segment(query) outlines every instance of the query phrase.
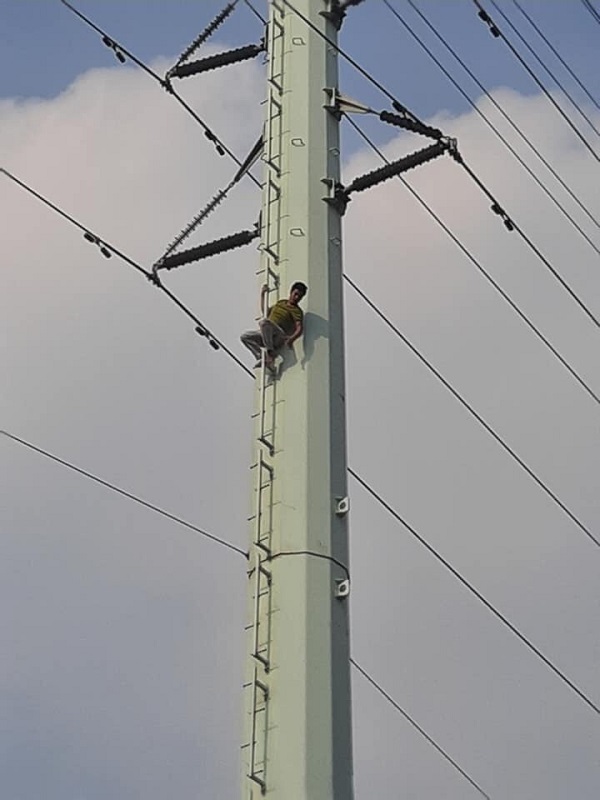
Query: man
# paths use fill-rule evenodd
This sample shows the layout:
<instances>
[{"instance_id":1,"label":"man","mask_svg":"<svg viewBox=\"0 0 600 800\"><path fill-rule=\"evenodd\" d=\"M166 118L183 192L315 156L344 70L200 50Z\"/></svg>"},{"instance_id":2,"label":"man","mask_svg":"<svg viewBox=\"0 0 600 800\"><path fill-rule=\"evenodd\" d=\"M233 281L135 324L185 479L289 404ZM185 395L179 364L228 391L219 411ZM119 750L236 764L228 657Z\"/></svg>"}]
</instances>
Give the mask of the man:
<instances>
[{"instance_id":1,"label":"man","mask_svg":"<svg viewBox=\"0 0 600 800\"><path fill-rule=\"evenodd\" d=\"M303 312L299 305L307 291L307 286L301 282L295 282L290 289L289 298L280 300L268 310L266 317L259 322L259 330L248 331L241 335L241 341L253 354L257 360L254 368L261 366L261 350L266 348L265 364L269 370L273 368L276 354L286 344L291 348L296 340L303 334ZM263 313L268 288L265 284L261 290L260 305Z\"/></svg>"}]
</instances>

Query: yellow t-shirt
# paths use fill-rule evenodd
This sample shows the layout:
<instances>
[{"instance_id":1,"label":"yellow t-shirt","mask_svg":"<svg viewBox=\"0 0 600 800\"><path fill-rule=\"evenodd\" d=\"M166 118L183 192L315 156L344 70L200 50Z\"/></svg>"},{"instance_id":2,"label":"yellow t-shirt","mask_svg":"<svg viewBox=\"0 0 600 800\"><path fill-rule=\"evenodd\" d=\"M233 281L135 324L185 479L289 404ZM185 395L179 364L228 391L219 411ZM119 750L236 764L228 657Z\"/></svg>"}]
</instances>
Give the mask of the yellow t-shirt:
<instances>
[{"instance_id":1,"label":"yellow t-shirt","mask_svg":"<svg viewBox=\"0 0 600 800\"><path fill-rule=\"evenodd\" d=\"M287 336L293 334L297 321L302 325L303 317L303 310L298 306L290 306L287 299L282 299L277 302L269 311L267 319L272 322L282 329Z\"/></svg>"}]
</instances>

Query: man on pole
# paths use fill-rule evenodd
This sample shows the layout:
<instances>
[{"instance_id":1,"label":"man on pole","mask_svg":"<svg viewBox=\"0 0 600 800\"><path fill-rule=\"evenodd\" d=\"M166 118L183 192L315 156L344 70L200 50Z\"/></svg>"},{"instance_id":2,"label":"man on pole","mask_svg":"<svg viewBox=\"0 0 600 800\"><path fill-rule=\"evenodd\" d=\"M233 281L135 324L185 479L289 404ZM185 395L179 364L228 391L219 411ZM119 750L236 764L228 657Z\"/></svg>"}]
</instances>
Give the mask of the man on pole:
<instances>
[{"instance_id":1,"label":"man on pole","mask_svg":"<svg viewBox=\"0 0 600 800\"><path fill-rule=\"evenodd\" d=\"M241 336L241 341L253 354L256 358L255 368L261 366L261 350L266 349L265 364L267 368L273 369L276 355L286 343L290 349L303 332L303 312L299 305L307 291L307 286L301 282L295 282L291 287L289 297L278 301L268 310L264 317L259 323L259 329L245 332ZM260 298L261 312L265 312L264 308L268 287L263 285Z\"/></svg>"}]
</instances>

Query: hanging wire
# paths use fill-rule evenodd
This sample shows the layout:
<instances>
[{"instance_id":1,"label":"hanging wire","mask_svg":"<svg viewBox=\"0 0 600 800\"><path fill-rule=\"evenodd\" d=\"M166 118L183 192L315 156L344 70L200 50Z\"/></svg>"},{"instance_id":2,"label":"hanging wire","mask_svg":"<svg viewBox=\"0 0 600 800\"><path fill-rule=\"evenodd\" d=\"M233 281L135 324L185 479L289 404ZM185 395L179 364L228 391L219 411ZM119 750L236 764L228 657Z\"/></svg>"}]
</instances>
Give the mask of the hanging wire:
<instances>
[{"instance_id":1,"label":"hanging wire","mask_svg":"<svg viewBox=\"0 0 600 800\"><path fill-rule=\"evenodd\" d=\"M263 24L263 25L267 25L267 21L265 17L258 11L250 0L243 0L245 4L251 11Z\"/></svg>"},{"instance_id":2,"label":"hanging wire","mask_svg":"<svg viewBox=\"0 0 600 800\"><path fill-rule=\"evenodd\" d=\"M455 568L411 525L377 492L361 476L349 467L348 472L392 517L409 531L436 559L440 563L472 594L498 619L532 652L595 712L600 715L600 707L585 693L580 689L513 624L478 590Z\"/></svg>"},{"instance_id":3,"label":"hanging wire","mask_svg":"<svg viewBox=\"0 0 600 800\"><path fill-rule=\"evenodd\" d=\"M445 750L413 719L369 673L351 657L350 662L356 669L396 711L398 711L443 757L487 800L491 800L490 796L481 788L455 760L451 758Z\"/></svg>"},{"instance_id":4,"label":"hanging wire","mask_svg":"<svg viewBox=\"0 0 600 800\"><path fill-rule=\"evenodd\" d=\"M385 5L440 69L478 115L495 134L510 152L518 162L598 255L600 255L600 249L577 222L528 165L511 144L459 84L430 49L387 0L383 0ZM576 195L551 165L524 134L493 96L447 42L412 0L406 0L411 7L470 77L521 138L593 223L600 228L600 224Z\"/></svg>"},{"instance_id":5,"label":"hanging wire","mask_svg":"<svg viewBox=\"0 0 600 800\"><path fill-rule=\"evenodd\" d=\"M253 372L206 326L200 320L181 300L163 284L153 272L146 269L114 246L98 236L74 218L4 168L0 168L0 172L59 215L83 232L86 241L96 244L108 252L117 256L131 266L138 272L142 274L171 300L185 315L195 323L195 330L202 337L206 338L209 345L215 350L221 349L242 369L251 377L255 378Z\"/></svg>"},{"instance_id":6,"label":"hanging wire","mask_svg":"<svg viewBox=\"0 0 600 800\"><path fill-rule=\"evenodd\" d=\"M563 58L558 51L544 34L540 28L517 0L512 0L519 11L527 20L554 55L593 104L600 110L600 105L568 64Z\"/></svg>"},{"instance_id":7,"label":"hanging wire","mask_svg":"<svg viewBox=\"0 0 600 800\"><path fill-rule=\"evenodd\" d=\"M580 0L586 9L597 23L600 24L600 14L590 0Z\"/></svg>"},{"instance_id":8,"label":"hanging wire","mask_svg":"<svg viewBox=\"0 0 600 800\"><path fill-rule=\"evenodd\" d=\"M506 227L510 230L515 230L544 265L595 325L600 328L600 322L588 307L571 288L540 250L524 232L516 222L510 217L506 213L490 191L474 172L466 163L460 154L455 152L451 155L464 169L474 182L492 203L492 211L501 217Z\"/></svg>"},{"instance_id":9,"label":"hanging wire","mask_svg":"<svg viewBox=\"0 0 600 800\"><path fill-rule=\"evenodd\" d=\"M411 351L432 374L437 378L452 395L503 449L527 474L542 490L596 546L600 549L600 540L596 538L589 528L578 518L548 486L485 420L464 398L450 383L417 349L410 341L357 285L347 274L345 279L353 289L381 319L387 326Z\"/></svg>"},{"instance_id":10,"label":"hanging wire","mask_svg":"<svg viewBox=\"0 0 600 800\"><path fill-rule=\"evenodd\" d=\"M499 6L495 0L490 0L492 5L505 21L518 38L525 46L546 73L552 80L597 135L600 135L600 131L596 127L593 122L554 74L548 67L543 60L505 13Z\"/></svg>"},{"instance_id":11,"label":"hanging wire","mask_svg":"<svg viewBox=\"0 0 600 800\"><path fill-rule=\"evenodd\" d=\"M20 437L5 430L0 430L0 434L21 445L95 482L174 522L203 537L242 555L247 559L248 555L243 549L213 534L166 511L160 507L145 500L79 467Z\"/></svg>"},{"instance_id":12,"label":"hanging wire","mask_svg":"<svg viewBox=\"0 0 600 800\"><path fill-rule=\"evenodd\" d=\"M123 58L119 58L120 63L124 63L125 57L129 59L139 67L173 97L202 128L205 136L213 145L219 155L226 155L240 167L242 163L233 152L213 131L207 124L176 91L168 80L161 77L130 51L111 38L106 32L94 23L66 0L60 0L69 10L100 35L103 42L117 53L120 53ZM263 187L252 173L248 172L248 177L259 187Z\"/></svg>"},{"instance_id":13,"label":"hanging wire","mask_svg":"<svg viewBox=\"0 0 600 800\"><path fill-rule=\"evenodd\" d=\"M473 0L474 3L478 10L478 15L483 22L487 24L492 35L496 38L501 38L506 44L510 50L530 76L567 124L594 158L594 159L600 163L600 158L589 142L547 89L511 42L496 24L488 13L483 7L479 0Z\"/></svg>"},{"instance_id":14,"label":"hanging wire","mask_svg":"<svg viewBox=\"0 0 600 800\"><path fill-rule=\"evenodd\" d=\"M399 178L404 186L450 238L503 299L569 373L596 403L600 404L600 398L557 350L545 336L485 269L475 257L441 219L412 187L407 181L400 176ZM361 137L382 160L388 161L385 155L354 121L348 116L348 121Z\"/></svg>"}]
</instances>

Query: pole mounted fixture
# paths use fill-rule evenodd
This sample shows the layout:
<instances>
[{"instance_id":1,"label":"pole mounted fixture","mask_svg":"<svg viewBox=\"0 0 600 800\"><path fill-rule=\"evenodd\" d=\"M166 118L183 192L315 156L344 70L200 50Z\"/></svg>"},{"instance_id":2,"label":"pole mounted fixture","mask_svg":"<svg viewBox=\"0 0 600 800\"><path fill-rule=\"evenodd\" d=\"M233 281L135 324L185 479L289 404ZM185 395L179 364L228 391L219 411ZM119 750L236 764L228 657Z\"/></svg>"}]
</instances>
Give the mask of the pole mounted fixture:
<instances>
[{"instance_id":1,"label":"pole mounted fixture","mask_svg":"<svg viewBox=\"0 0 600 800\"><path fill-rule=\"evenodd\" d=\"M181 252L166 256L154 265L153 270L155 274L160 270L169 270L247 245L259 236L258 225L254 229L241 231Z\"/></svg>"},{"instance_id":2,"label":"pole mounted fixture","mask_svg":"<svg viewBox=\"0 0 600 800\"><path fill-rule=\"evenodd\" d=\"M168 71L166 75L166 79L187 77L254 58L264 51L265 47L263 41L259 44L252 44L190 62L178 64Z\"/></svg>"}]
</instances>

